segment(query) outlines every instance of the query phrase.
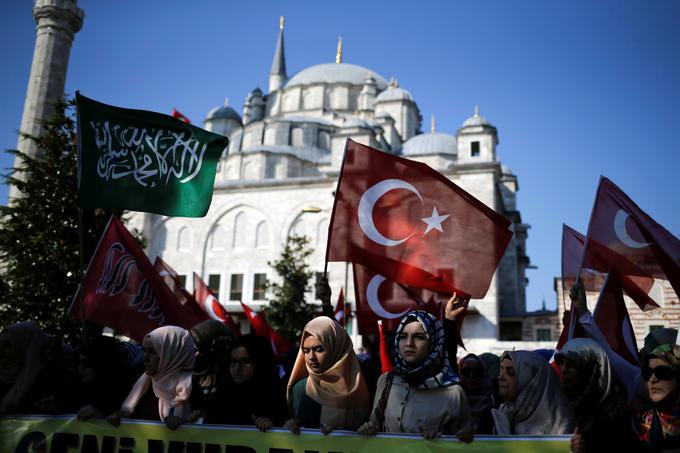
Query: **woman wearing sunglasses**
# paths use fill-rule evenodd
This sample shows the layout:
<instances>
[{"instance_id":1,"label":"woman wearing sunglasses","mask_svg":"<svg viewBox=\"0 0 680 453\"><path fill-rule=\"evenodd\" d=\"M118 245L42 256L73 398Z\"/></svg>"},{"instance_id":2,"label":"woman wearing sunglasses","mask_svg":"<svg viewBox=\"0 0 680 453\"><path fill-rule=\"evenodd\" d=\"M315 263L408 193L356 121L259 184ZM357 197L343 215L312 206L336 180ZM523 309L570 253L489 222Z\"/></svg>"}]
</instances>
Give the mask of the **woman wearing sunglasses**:
<instances>
[{"instance_id":1,"label":"woman wearing sunglasses","mask_svg":"<svg viewBox=\"0 0 680 453\"><path fill-rule=\"evenodd\" d=\"M666 344L658 347L643 359L642 378L646 381L646 385L652 405L652 408L640 412L633 418L633 423L637 436L648 451L663 451L680 449L680 345L670 345Z\"/></svg>"}]
</instances>

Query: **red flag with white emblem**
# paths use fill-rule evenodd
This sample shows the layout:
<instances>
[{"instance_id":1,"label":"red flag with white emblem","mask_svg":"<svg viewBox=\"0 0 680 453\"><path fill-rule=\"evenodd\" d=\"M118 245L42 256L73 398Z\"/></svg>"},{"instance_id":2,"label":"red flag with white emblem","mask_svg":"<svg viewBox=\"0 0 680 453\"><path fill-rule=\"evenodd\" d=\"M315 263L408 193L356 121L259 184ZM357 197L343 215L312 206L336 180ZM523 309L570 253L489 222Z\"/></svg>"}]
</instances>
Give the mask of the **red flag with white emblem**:
<instances>
[{"instance_id":1,"label":"red flag with white emblem","mask_svg":"<svg viewBox=\"0 0 680 453\"><path fill-rule=\"evenodd\" d=\"M653 278L637 266L607 247L590 238L589 243L588 254L584 259L580 277L587 291L601 291L605 280L605 275L609 270L614 262L626 264L621 266L634 275L620 275L620 283L623 289L638 305L642 309L646 311L660 307L649 295L654 283ZM563 224L562 265L562 271L563 287L566 291L574 284L586 240L585 236Z\"/></svg>"},{"instance_id":2,"label":"red flag with white emblem","mask_svg":"<svg viewBox=\"0 0 680 453\"><path fill-rule=\"evenodd\" d=\"M232 330L235 335L240 335L240 330L226 310L219 302L210 289L198 275L194 272L194 296L201 307L210 317L223 323Z\"/></svg>"},{"instance_id":3,"label":"red flag with white emblem","mask_svg":"<svg viewBox=\"0 0 680 453\"><path fill-rule=\"evenodd\" d=\"M334 312L334 316L337 322L344 327L346 326L346 310L344 292L344 288L341 288L340 291Z\"/></svg>"},{"instance_id":4,"label":"red flag with white emblem","mask_svg":"<svg viewBox=\"0 0 680 453\"><path fill-rule=\"evenodd\" d=\"M361 264L390 279L410 286L448 293L463 293L472 298L480 299L485 296L496 268L512 236L509 229L510 222L436 171L424 164L399 157L348 140L336 194L328 240L327 261L349 261ZM494 195L487 202L493 203Z\"/></svg>"},{"instance_id":5,"label":"red flag with white emblem","mask_svg":"<svg viewBox=\"0 0 680 453\"><path fill-rule=\"evenodd\" d=\"M592 254L591 239L615 252L617 258L608 262L623 276L648 276L668 280L676 293L680 296L680 240L659 224L643 211L622 191L607 178L601 177L595 202L591 216L585 248L583 267L589 267L588 260Z\"/></svg>"},{"instance_id":6,"label":"red flag with white emblem","mask_svg":"<svg viewBox=\"0 0 680 453\"><path fill-rule=\"evenodd\" d=\"M176 325L189 329L198 321L187 314L172 292L160 277L138 243L118 218L112 216L89 263L83 283L76 293L69 311L72 316L81 318L81 308L80 291L84 292L84 318L111 328L120 333L141 342L146 334L158 327L168 324Z\"/></svg>"},{"instance_id":7,"label":"red flag with white emblem","mask_svg":"<svg viewBox=\"0 0 680 453\"><path fill-rule=\"evenodd\" d=\"M245 314L254 330L257 335L268 338L272 346L272 350L277 357L280 358L291 349L293 345L272 328L267 321L263 312L257 312L241 301L241 304Z\"/></svg>"},{"instance_id":8,"label":"red flag with white emblem","mask_svg":"<svg viewBox=\"0 0 680 453\"><path fill-rule=\"evenodd\" d=\"M154 263L154 268L173 293L186 312L186 316L195 320L194 324L204 321L211 318L201 308L195 298L185 289L180 280L179 275L173 268L160 257L157 257Z\"/></svg>"},{"instance_id":9,"label":"red flag with white emblem","mask_svg":"<svg viewBox=\"0 0 680 453\"><path fill-rule=\"evenodd\" d=\"M390 281L383 276L375 273L358 264L354 263L353 268L357 318L359 334L378 334L377 321L382 320L384 328L389 331L395 331L402 316L412 310L426 310L441 319L441 303L436 301L448 299L451 295L438 294L431 291L410 287Z\"/></svg>"},{"instance_id":10,"label":"red flag with white emblem","mask_svg":"<svg viewBox=\"0 0 680 453\"><path fill-rule=\"evenodd\" d=\"M175 118L176 118L186 123L192 124L191 123L191 121L184 115L180 112L174 108L172 109L172 113L171 115Z\"/></svg>"}]
</instances>

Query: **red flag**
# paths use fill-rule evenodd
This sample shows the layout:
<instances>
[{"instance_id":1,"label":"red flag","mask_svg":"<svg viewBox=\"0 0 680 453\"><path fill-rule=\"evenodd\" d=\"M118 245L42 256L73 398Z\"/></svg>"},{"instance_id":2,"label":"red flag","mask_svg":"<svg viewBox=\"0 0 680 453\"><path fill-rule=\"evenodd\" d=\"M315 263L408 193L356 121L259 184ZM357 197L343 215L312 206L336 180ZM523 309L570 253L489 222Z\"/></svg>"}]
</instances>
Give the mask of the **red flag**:
<instances>
[{"instance_id":1,"label":"red flag","mask_svg":"<svg viewBox=\"0 0 680 453\"><path fill-rule=\"evenodd\" d=\"M609 273L593 313L593 317L599 329L609 345L620 356L632 364L639 367L639 362L637 358L638 350L634 333L623 297L621 282L618 273L612 269Z\"/></svg>"},{"instance_id":2,"label":"red flag","mask_svg":"<svg viewBox=\"0 0 680 453\"><path fill-rule=\"evenodd\" d=\"M184 115L174 108L172 110L172 116L186 123L192 124L191 123L191 121L185 116Z\"/></svg>"},{"instance_id":3,"label":"red flag","mask_svg":"<svg viewBox=\"0 0 680 453\"><path fill-rule=\"evenodd\" d=\"M337 322L341 324L344 328L346 325L346 308L345 303L344 292L343 288L341 288L336 305L334 312L334 316Z\"/></svg>"},{"instance_id":4,"label":"red flag","mask_svg":"<svg viewBox=\"0 0 680 453\"><path fill-rule=\"evenodd\" d=\"M383 331L382 319L377 321L379 336L379 346L380 356L381 370L381 374L391 371L393 367L389 354L386 336Z\"/></svg>"},{"instance_id":5,"label":"red flag","mask_svg":"<svg viewBox=\"0 0 680 453\"><path fill-rule=\"evenodd\" d=\"M644 271L618 254L593 239L589 240L588 255L583 257L583 266L581 272L581 277L584 287L588 291L599 291L603 286L606 272L612 267L612 263L624 263L620 266L634 275L621 275L620 279L623 290L645 311L660 307L648 294L654 283L653 278ZM586 240L584 236L566 225L563 225L562 268L563 289L567 290L574 284Z\"/></svg>"},{"instance_id":6,"label":"red flag","mask_svg":"<svg viewBox=\"0 0 680 453\"><path fill-rule=\"evenodd\" d=\"M590 221L584 257L588 258L591 247L591 239L607 247L626 260L614 259L609 263L622 275L637 276L641 273L630 271L630 264L643 271L642 277L650 276L668 280L676 293L680 296L680 240L655 221L643 211L622 191L607 178L601 177ZM584 261L584 267L588 264Z\"/></svg>"},{"instance_id":7,"label":"red flag","mask_svg":"<svg viewBox=\"0 0 680 453\"><path fill-rule=\"evenodd\" d=\"M386 329L390 331L396 330L401 317L409 311L414 310L424 310L434 314L441 320L441 304L435 301L447 296L442 296L427 290L412 288L393 282L378 274L372 272L359 264L354 263L353 267L356 308L359 334L377 334L377 320L382 320Z\"/></svg>"},{"instance_id":8,"label":"red flag","mask_svg":"<svg viewBox=\"0 0 680 453\"><path fill-rule=\"evenodd\" d=\"M171 324L190 329L197 320L185 316L186 312L154 269L151 263L137 242L118 218L112 216L90 262L82 285L78 290L71 305L70 314L75 317L81 317L80 300L80 291L84 291L84 318L109 327L122 334L141 342L147 333L162 325Z\"/></svg>"},{"instance_id":9,"label":"red flag","mask_svg":"<svg viewBox=\"0 0 680 453\"><path fill-rule=\"evenodd\" d=\"M484 298L496 268L512 236L509 230L509 221L457 186L444 176L424 164L399 157L348 140L334 205L328 240L327 261L349 261L361 264L390 279L410 286L450 293L457 291L473 298Z\"/></svg>"},{"instance_id":10,"label":"red flag","mask_svg":"<svg viewBox=\"0 0 680 453\"><path fill-rule=\"evenodd\" d=\"M245 314L254 330L257 335L262 336L269 339L272 347L272 350L276 356L280 358L294 346L270 326L265 317L263 312L258 313L253 310L247 305L241 301L241 304Z\"/></svg>"},{"instance_id":11,"label":"red flag","mask_svg":"<svg viewBox=\"0 0 680 453\"><path fill-rule=\"evenodd\" d=\"M194 324L204 321L211 318L206 313L199 305L195 298L183 286L176 271L171 267L161 258L157 257L154 264L154 268L173 293L178 301L184 308L186 312L186 316L195 320Z\"/></svg>"},{"instance_id":12,"label":"red flag","mask_svg":"<svg viewBox=\"0 0 680 453\"><path fill-rule=\"evenodd\" d=\"M210 317L224 323L228 327L229 327L236 336L240 335L240 329L232 319L223 306L219 302L210 289L196 273L194 273L194 295L199 304Z\"/></svg>"}]
</instances>

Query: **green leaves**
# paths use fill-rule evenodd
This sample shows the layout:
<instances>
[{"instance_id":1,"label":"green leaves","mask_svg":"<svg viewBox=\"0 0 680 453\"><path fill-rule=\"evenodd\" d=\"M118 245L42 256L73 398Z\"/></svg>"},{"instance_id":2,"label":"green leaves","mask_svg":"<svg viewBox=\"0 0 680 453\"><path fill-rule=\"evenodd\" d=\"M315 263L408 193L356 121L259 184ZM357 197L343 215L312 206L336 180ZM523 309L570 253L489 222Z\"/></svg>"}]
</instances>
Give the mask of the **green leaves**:
<instances>
[{"instance_id":1,"label":"green leaves","mask_svg":"<svg viewBox=\"0 0 680 453\"><path fill-rule=\"evenodd\" d=\"M273 292L273 296L266 314L268 322L278 332L292 342L298 342L305 324L315 315L318 308L306 302L305 297L311 288L310 281L314 273L310 270L307 260L313 251L309 246L309 239L304 236L289 236L281 256L278 260L269 263L282 279L282 284L274 283L268 286Z\"/></svg>"}]
</instances>

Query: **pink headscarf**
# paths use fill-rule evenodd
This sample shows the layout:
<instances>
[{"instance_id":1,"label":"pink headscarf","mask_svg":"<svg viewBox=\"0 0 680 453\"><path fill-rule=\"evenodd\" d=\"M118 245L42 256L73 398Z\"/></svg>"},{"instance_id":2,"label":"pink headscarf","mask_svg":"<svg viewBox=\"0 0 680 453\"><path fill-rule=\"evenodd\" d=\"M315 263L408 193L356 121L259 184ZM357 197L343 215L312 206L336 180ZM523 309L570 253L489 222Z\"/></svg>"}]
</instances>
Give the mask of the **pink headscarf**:
<instances>
[{"instance_id":1,"label":"pink headscarf","mask_svg":"<svg viewBox=\"0 0 680 453\"><path fill-rule=\"evenodd\" d=\"M192 386L192 371L194 363L194 344L190 334L187 330L176 326L165 326L156 329L146 336L151 342L159 358L158 372L151 376L145 372L137 381L122 406L122 410L131 414L151 383L154 393L159 401L159 416L163 422L174 408L173 415L187 421L191 413L189 402Z\"/></svg>"}]
</instances>

